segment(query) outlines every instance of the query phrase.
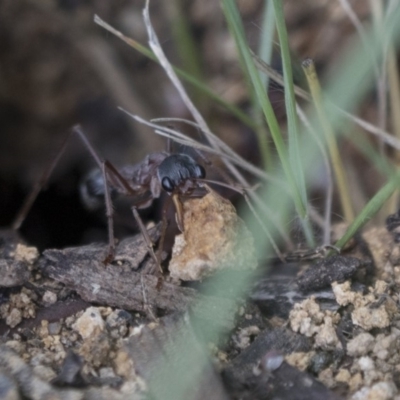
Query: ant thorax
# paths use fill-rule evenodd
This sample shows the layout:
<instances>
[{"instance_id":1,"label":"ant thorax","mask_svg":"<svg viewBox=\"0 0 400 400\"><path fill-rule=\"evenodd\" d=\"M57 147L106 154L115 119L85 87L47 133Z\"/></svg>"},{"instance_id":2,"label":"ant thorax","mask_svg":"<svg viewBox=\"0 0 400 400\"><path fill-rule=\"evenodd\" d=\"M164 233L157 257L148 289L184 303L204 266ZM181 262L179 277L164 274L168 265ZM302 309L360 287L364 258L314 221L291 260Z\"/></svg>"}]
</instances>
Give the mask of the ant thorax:
<instances>
[{"instance_id":1,"label":"ant thorax","mask_svg":"<svg viewBox=\"0 0 400 400\"><path fill-rule=\"evenodd\" d=\"M197 180L205 178L205 169L200 165L191 157L185 154L170 154L166 152L160 152L148 155L142 162L138 164L125 166L119 170L120 176L125 179L136 196L144 196L150 192L151 196L147 202L142 202L138 208L147 208L153 200L159 197L162 189L170 194L175 193L185 195L189 195L201 186ZM95 210L101 207L104 203L105 188L103 175L101 169L95 168L85 177L80 186L80 192L81 198L86 207L91 210ZM126 191L114 174L108 173L108 188L111 198L115 198L119 194L128 196L132 194Z\"/></svg>"},{"instance_id":2,"label":"ant thorax","mask_svg":"<svg viewBox=\"0 0 400 400\"><path fill-rule=\"evenodd\" d=\"M181 194L188 194L199 187L198 179L205 179L205 169L200 165L191 157L185 154L174 154L165 158L160 164L157 170L158 179L163 189L168 193L177 192Z\"/></svg>"}]
</instances>

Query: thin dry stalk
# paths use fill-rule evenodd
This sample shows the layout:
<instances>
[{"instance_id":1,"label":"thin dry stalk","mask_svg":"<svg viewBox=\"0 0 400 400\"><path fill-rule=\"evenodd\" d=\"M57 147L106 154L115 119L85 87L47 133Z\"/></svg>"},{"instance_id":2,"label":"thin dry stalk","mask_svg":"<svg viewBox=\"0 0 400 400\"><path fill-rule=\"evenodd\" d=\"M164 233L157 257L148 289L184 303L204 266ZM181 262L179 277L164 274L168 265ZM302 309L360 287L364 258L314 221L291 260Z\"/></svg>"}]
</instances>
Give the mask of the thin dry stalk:
<instances>
[{"instance_id":1,"label":"thin dry stalk","mask_svg":"<svg viewBox=\"0 0 400 400\"><path fill-rule=\"evenodd\" d=\"M205 135L211 146L216 149L220 149L220 142L217 140L215 135L210 134L211 132L206 122L191 100L164 53L158 39L150 20L149 9L149 0L147 0L146 5L143 11L143 16L149 39L149 45L161 65L177 90L182 100L185 104L201 130ZM223 158L222 161L242 187L249 187L250 185L237 168L227 159ZM258 203L262 202L258 195L252 191L249 191L249 197ZM276 242L272 242L273 247L277 248ZM270 234L269 237L273 238Z\"/></svg>"},{"instance_id":2,"label":"thin dry stalk","mask_svg":"<svg viewBox=\"0 0 400 400\"><path fill-rule=\"evenodd\" d=\"M216 141L220 144L220 150L215 150L207 146L204 150L210 153L218 154L221 157L225 157L229 159L236 165L247 171L252 174L256 177L268 181L268 180L277 184L283 188L289 193L289 190L286 185L282 181L267 173L263 170L243 159L239 154L234 151L225 143L219 138L211 132L208 133L214 136ZM161 122L166 123L177 122L184 123L193 127L201 131L199 125L192 121L186 119L178 118L156 118L151 120L151 122ZM200 144L200 142L194 140L187 137L188 136L183 135L186 139L193 140L195 143Z\"/></svg>"},{"instance_id":3,"label":"thin dry stalk","mask_svg":"<svg viewBox=\"0 0 400 400\"><path fill-rule=\"evenodd\" d=\"M363 25L347 0L338 0L355 28L360 38L362 45L372 61L373 72L376 83L378 103L378 125L381 129L385 129L387 116L386 107L387 103L386 94L386 75L385 68L380 68L376 59L371 53L368 37ZM382 14L379 10L379 0L372 0L371 5L373 9L373 13L375 16L375 21L378 33L382 25ZM386 65L384 61L382 65Z\"/></svg>"},{"instance_id":4,"label":"thin dry stalk","mask_svg":"<svg viewBox=\"0 0 400 400\"><path fill-rule=\"evenodd\" d=\"M262 170L249 163L228 147L230 151L225 153L226 147L225 146L218 149L213 148L197 141L174 129L150 122L136 115L132 114L120 107L118 108L138 122L154 129L154 132L159 135L171 139L180 144L192 147L205 152L216 155L231 162L249 172L255 176L266 181L274 182L276 184L282 183ZM171 118L163 119L157 119L152 121L160 120L165 121L177 121L178 119ZM180 121L184 121L193 126L198 127L198 125L190 121L179 119Z\"/></svg>"},{"instance_id":5,"label":"thin dry stalk","mask_svg":"<svg viewBox=\"0 0 400 400\"><path fill-rule=\"evenodd\" d=\"M222 158L226 158L238 166L248 170L248 172L253 173L254 166L248 164L253 168L247 169L247 163L243 166L241 157L233 152L232 155L224 154L222 150L216 150L195 140L188 137L182 133L170 128L169 128L149 122L120 108L124 112L139 122L144 124L154 129L154 133L170 139L178 143L195 148L195 149L217 155ZM243 195L250 209L256 217L259 222L261 227L267 235L268 239L273 239L266 226L256 211L253 205L250 204L249 197L254 201L257 206L268 218L275 226L277 230L289 248L293 247L292 243L289 237L282 228L273 211L263 202L259 198L256 194L253 188L240 186L237 188L231 185L225 185L231 189L238 191ZM262 178L277 186L290 196L289 188L280 180L262 171L262 176L254 175ZM185 122L193 126L199 127L191 121L174 118L161 118L162 121L176 121ZM278 257L282 256L274 241L271 243ZM222 182L215 182L207 181L209 182L224 186Z\"/></svg>"},{"instance_id":6,"label":"thin dry stalk","mask_svg":"<svg viewBox=\"0 0 400 400\"><path fill-rule=\"evenodd\" d=\"M206 122L191 100L184 87L172 67L164 53L158 39L150 20L149 9L149 0L147 0L146 5L143 11L144 22L147 30L149 40L148 42L151 49L163 68L170 80L177 90L182 100L205 135L211 146L216 149L220 147L213 136L209 135L210 130ZM245 186L250 186L243 176L228 160L224 160L224 162L227 167L241 184Z\"/></svg>"},{"instance_id":7,"label":"thin dry stalk","mask_svg":"<svg viewBox=\"0 0 400 400\"><path fill-rule=\"evenodd\" d=\"M383 56L382 60L381 65L378 66L378 71L379 73L377 81L378 115L378 126L385 130L387 123L387 116L388 118L387 105L388 101L387 96L388 85L387 84L387 76L388 72L387 68L388 58L388 52L389 48L388 43L383 43ZM379 37L382 37L382 31L384 26L383 19L383 7L382 0L370 0L370 5L375 26L376 35Z\"/></svg>"},{"instance_id":8,"label":"thin dry stalk","mask_svg":"<svg viewBox=\"0 0 400 400\"><path fill-rule=\"evenodd\" d=\"M347 112L336 105L332 104L335 108L338 111L345 117L359 126L369 133L370 133L382 140L386 144L397 150L400 150L400 140L396 138L390 133L372 124L365 120ZM281 74L273 69L272 67L259 58L256 54L252 53L253 58L258 69L264 73L269 75L269 77L279 84L283 85L283 78ZM301 98L307 101L311 101L311 97L309 93L300 87L295 85L294 87L296 95Z\"/></svg>"},{"instance_id":9,"label":"thin dry stalk","mask_svg":"<svg viewBox=\"0 0 400 400\"><path fill-rule=\"evenodd\" d=\"M89 39L78 43L77 46L82 55L88 60L110 90L110 92L117 103L129 109L135 109L139 113L145 117L149 117L151 114L147 108L143 106L143 101L140 100L140 95L133 90L128 82L129 80L123 70L115 61L117 59L113 53L113 49L103 41L98 39ZM140 143L138 147L143 155L147 154L154 151L154 142L150 142L146 131L141 126L131 121Z\"/></svg>"},{"instance_id":10,"label":"thin dry stalk","mask_svg":"<svg viewBox=\"0 0 400 400\"><path fill-rule=\"evenodd\" d=\"M317 74L313 63L311 59L307 59L302 64L312 95L313 101L323 132L324 132L333 169L335 176L342 208L345 218L348 222L352 222L354 218L354 214L349 188L344 169L333 130L322 105L323 104L322 93Z\"/></svg>"},{"instance_id":11,"label":"thin dry stalk","mask_svg":"<svg viewBox=\"0 0 400 400\"><path fill-rule=\"evenodd\" d=\"M312 126L307 116L300 106L296 103L296 110L300 120L306 128L308 132L312 135L321 153L323 161L325 166L327 177L326 185L325 208L323 224L323 245L329 245L331 236L331 218L333 195L333 185L332 172L330 164L328 155L325 150L325 148L319 137L319 136L315 130ZM311 214L311 216L314 220L318 220L318 215ZM311 206L309 210L312 210Z\"/></svg>"}]
</instances>

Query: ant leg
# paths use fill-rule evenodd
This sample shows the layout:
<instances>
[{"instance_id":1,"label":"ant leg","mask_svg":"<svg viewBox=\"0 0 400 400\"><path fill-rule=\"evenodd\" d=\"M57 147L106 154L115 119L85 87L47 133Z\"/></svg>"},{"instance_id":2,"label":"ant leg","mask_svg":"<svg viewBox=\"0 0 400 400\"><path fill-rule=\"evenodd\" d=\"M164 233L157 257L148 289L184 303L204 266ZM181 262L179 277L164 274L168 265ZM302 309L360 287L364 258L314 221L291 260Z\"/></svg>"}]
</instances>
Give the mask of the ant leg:
<instances>
[{"instance_id":1,"label":"ant leg","mask_svg":"<svg viewBox=\"0 0 400 400\"><path fill-rule=\"evenodd\" d=\"M164 243L166 235L168 225L167 212L168 202L167 200L164 204L162 212L162 229L159 242L157 254L158 259L161 260L161 257L164 246Z\"/></svg>"},{"instance_id":2,"label":"ant leg","mask_svg":"<svg viewBox=\"0 0 400 400\"><path fill-rule=\"evenodd\" d=\"M80 125L75 125L72 129L72 133L76 133L87 149L88 150L100 169L102 168L103 161L98 154L88 139L86 135L83 131Z\"/></svg>"},{"instance_id":3,"label":"ant leg","mask_svg":"<svg viewBox=\"0 0 400 400\"><path fill-rule=\"evenodd\" d=\"M66 136L56 154L45 169L42 175L26 199L12 224L12 229L17 230L20 228L38 195L43 188L47 183L50 176L61 157L72 135L76 133L96 162L98 166L102 171L105 189L105 194L106 214L108 223L109 245L109 250L104 262L108 263L112 261L114 257L115 247L113 223L113 210L106 170L109 169L113 172L115 170L108 161L103 161L99 156L91 144L79 125L75 125Z\"/></svg>"},{"instance_id":4,"label":"ant leg","mask_svg":"<svg viewBox=\"0 0 400 400\"><path fill-rule=\"evenodd\" d=\"M157 257L157 256L154 250L154 245L142 220L137 210L140 206L140 204L135 204L137 205L131 207L132 212L135 219L144 238L148 248L150 254L153 259L158 267L160 272L162 273L161 261L161 257ZM127 181L111 163L105 160L104 165L104 173L108 172L114 179L114 183L118 185L123 190L128 194L134 195L135 191L131 187ZM107 211L110 216L109 223L109 232L113 232L112 221L112 208L111 199L109 193L108 194L110 208L107 207ZM110 238L110 249L112 244L111 237ZM142 203L147 203L148 200L146 200ZM107 189L106 193L109 191ZM107 206L107 199L106 204Z\"/></svg>"},{"instance_id":5,"label":"ant leg","mask_svg":"<svg viewBox=\"0 0 400 400\"><path fill-rule=\"evenodd\" d=\"M115 246L113 222L113 208L109 186L111 184L122 193L135 195L136 192L114 166L108 160L102 160L79 125L75 125L65 138L55 157L51 161L32 191L28 196L11 227L16 230L21 226L26 217L38 194L42 190L62 155L71 136L75 133L83 143L91 155L102 172L104 185L104 193L108 228L109 244L108 253L104 261L106 264L111 262L114 258L115 250ZM153 244L149 236L147 231L142 222L136 208L132 208L134 216L149 248L150 253L154 260L161 270L160 262L155 253L153 248Z\"/></svg>"},{"instance_id":6,"label":"ant leg","mask_svg":"<svg viewBox=\"0 0 400 400\"><path fill-rule=\"evenodd\" d=\"M108 232L108 238L109 242L107 255L104 260L104 264L109 264L114 260L115 252L115 243L114 230L113 211L114 213L111 197L109 188L107 182L106 166L106 162L102 162L101 167L103 178L105 189L104 195L106 208L106 213Z\"/></svg>"},{"instance_id":7,"label":"ant leg","mask_svg":"<svg viewBox=\"0 0 400 400\"><path fill-rule=\"evenodd\" d=\"M132 206L131 208L134 217L145 240L146 243L150 254L155 262L161 273L162 275L162 269L160 260L157 256L154 250L154 244L151 239L145 226L144 225L142 220L137 210L137 206Z\"/></svg>"},{"instance_id":8,"label":"ant leg","mask_svg":"<svg viewBox=\"0 0 400 400\"><path fill-rule=\"evenodd\" d=\"M183 213L184 215L183 207L178 194L174 194L173 193L172 198L175 208L176 214L176 221L178 228L181 232L184 232L184 223L183 218L184 220Z\"/></svg>"},{"instance_id":9,"label":"ant leg","mask_svg":"<svg viewBox=\"0 0 400 400\"><path fill-rule=\"evenodd\" d=\"M12 230L18 230L23 223L39 193L46 185L51 174L61 158L72 135L77 134L93 157L100 168L102 168L102 161L85 135L79 125L75 125L65 137L59 149L48 165L44 170L42 175L35 185L31 192L26 198L11 226Z\"/></svg>"},{"instance_id":10,"label":"ant leg","mask_svg":"<svg viewBox=\"0 0 400 400\"><path fill-rule=\"evenodd\" d=\"M47 183L50 176L62 155L64 151L73 132L72 130L64 139L59 149L53 158L45 169L41 177L36 183L34 187L25 200L12 223L11 228L13 230L18 230L21 226L25 220L32 206L41 190L44 188Z\"/></svg>"},{"instance_id":11,"label":"ant leg","mask_svg":"<svg viewBox=\"0 0 400 400\"><path fill-rule=\"evenodd\" d=\"M113 208L109 186L109 180L107 174L107 169L114 173L116 170L114 166L110 162L106 160L102 160L96 151L79 125L73 127L72 131L77 134L101 170L103 178L104 186L104 196L106 209L106 213L108 233L108 252L104 260L104 264L109 264L114 260L115 254L115 240L114 231Z\"/></svg>"}]
</instances>

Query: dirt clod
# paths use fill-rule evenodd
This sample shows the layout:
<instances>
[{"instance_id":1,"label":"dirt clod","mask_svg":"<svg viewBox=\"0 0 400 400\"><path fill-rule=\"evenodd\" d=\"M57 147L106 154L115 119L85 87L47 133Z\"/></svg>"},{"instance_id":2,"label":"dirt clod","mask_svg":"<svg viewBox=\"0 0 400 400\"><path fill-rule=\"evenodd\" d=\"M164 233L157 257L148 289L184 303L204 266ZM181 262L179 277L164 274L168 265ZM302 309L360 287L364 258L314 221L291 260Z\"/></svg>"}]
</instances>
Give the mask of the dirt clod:
<instances>
[{"instance_id":1,"label":"dirt clod","mask_svg":"<svg viewBox=\"0 0 400 400\"><path fill-rule=\"evenodd\" d=\"M242 220L238 217L235 209L231 203L214 192L210 193L199 199L189 199L183 203L185 232L175 238L175 242L172 252L172 257L169 267L170 273L173 278L184 280L201 280L211 275L218 270L227 268L238 269L254 269L258 264L255 256L254 241Z\"/></svg>"}]
</instances>

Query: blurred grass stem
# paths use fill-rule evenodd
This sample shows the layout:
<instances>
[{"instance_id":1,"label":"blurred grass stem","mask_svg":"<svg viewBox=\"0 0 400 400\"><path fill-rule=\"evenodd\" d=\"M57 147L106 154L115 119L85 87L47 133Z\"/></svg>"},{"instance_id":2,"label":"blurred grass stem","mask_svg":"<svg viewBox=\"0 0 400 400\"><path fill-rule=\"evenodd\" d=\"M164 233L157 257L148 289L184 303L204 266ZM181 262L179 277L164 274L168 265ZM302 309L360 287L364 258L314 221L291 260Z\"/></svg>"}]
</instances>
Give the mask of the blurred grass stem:
<instances>
[{"instance_id":1,"label":"blurred grass stem","mask_svg":"<svg viewBox=\"0 0 400 400\"><path fill-rule=\"evenodd\" d=\"M351 203L351 199L348 185L339 151L333 130L325 113L320 85L313 61L310 59L306 59L302 64L304 71L306 75L314 105L318 116L320 124L324 133L337 184L342 208L346 221L351 223L354 219L354 211Z\"/></svg>"},{"instance_id":2,"label":"blurred grass stem","mask_svg":"<svg viewBox=\"0 0 400 400\"><path fill-rule=\"evenodd\" d=\"M257 130L257 124L248 116L244 112L234 105L229 103L224 100L217 94L211 90L203 83L186 72L176 67L173 67L176 73L183 79L191 84L198 90L202 92L214 101L226 109L247 126L254 130ZM137 51L155 62L160 63L159 61L152 51L135 40L128 37L108 24L97 15L94 15L94 22L126 43Z\"/></svg>"},{"instance_id":3,"label":"blurred grass stem","mask_svg":"<svg viewBox=\"0 0 400 400\"><path fill-rule=\"evenodd\" d=\"M262 85L259 74L255 66L246 40L242 23L235 1L231 0L222 0L222 7L230 30L235 39L239 54L247 71L247 75L250 77L252 85L268 125L286 178L291 191L296 210L302 222L302 226L308 242L312 247L313 239L311 225L308 219L307 210L308 206L304 194L304 189L299 187L299 183L293 169L293 165L290 159L288 150L272 106L265 89ZM260 139L265 140L265 138Z\"/></svg>"}]
</instances>

